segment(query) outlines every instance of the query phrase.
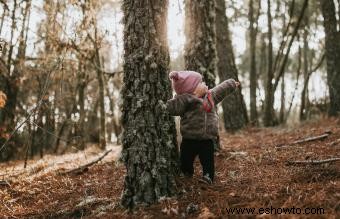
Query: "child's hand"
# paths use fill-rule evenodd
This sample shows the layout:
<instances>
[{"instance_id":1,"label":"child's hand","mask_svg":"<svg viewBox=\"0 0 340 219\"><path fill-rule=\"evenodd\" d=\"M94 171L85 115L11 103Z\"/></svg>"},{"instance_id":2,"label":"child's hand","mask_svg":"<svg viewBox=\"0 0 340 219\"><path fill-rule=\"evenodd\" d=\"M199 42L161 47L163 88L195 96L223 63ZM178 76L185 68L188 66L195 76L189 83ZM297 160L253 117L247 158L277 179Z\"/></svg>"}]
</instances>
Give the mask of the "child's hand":
<instances>
[{"instance_id":1,"label":"child's hand","mask_svg":"<svg viewBox=\"0 0 340 219\"><path fill-rule=\"evenodd\" d=\"M236 81L235 83L237 88L238 87L240 86L240 82Z\"/></svg>"}]
</instances>

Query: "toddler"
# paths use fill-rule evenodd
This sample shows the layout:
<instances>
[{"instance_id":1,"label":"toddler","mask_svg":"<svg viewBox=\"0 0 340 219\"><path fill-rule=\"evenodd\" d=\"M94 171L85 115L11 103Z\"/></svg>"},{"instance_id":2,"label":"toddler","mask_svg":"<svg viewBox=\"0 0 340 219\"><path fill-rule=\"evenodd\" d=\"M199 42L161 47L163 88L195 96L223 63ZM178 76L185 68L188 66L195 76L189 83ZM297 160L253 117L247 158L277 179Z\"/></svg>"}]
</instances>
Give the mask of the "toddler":
<instances>
[{"instance_id":1,"label":"toddler","mask_svg":"<svg viewBox=\"0 0 340 219\"><path fill-rule=\"evenodd\" d=\"M191 177L194 172L193 163L196 156L198 155L203 169L203 180L211 185L214 179L214 141L217 140L218 134L218 117L216 105L223 100L226 95L231 92L241 84L233 79L231 79L224 81L210 90L208 88L202 80L202 75L193 71L172 71L169 76L172 82L172 86L176 93L175 97L167 101L167 108L171 116L180 116L180 129L182 137L182 142L180 148L180 163L181 171L186 175Z\"/></svg>"}]
</instances>

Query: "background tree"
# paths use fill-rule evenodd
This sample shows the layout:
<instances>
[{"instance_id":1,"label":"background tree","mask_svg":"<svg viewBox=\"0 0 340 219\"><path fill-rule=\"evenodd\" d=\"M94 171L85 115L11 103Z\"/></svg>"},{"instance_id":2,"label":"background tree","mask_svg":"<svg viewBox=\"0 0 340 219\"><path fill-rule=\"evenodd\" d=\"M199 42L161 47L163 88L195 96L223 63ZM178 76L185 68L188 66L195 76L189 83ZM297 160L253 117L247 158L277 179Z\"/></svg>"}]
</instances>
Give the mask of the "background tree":
<instances>
[{"instance_id":1,"label":"background tree","mask_svg":"<svg viewBox=\"0 0 340 219\"><path fill-rule=\"evenodd\" d=\"M228 22L225 12L226 8L224 0L216 0L216 32L217 38L216 42L217 54L218 57L217 62L217 71L221 82L230 78L232 78L238 81L238 74L235 62L234 54L230 37ZM240 88L235 91L236 92L231 94L222 102L224 125L225 129L230 131L234 131L239 129L243 127L248 121L247 111Z\"/></svg>"},{"instance_id":2,"label":"background tree","mask_svg":"<svg viewBox=\"0 0 340 219\"><path fill-rule=\"evenodd\" d=\"M327 78L329 90L330 105L329 112L329 116L335 116L339 114L340 110L340 61L339 63L340 57L340 33L337 29L337 21L335 13L335 6L333 0L321 0L321 8L322 14L324 18L324 28L326 37L325 38L325 51L327 67Z\"/></svg>"},{"instance_id":3,"label":"background tree","mask_svg":"<svg viewBox=\"0 0 340 219\"><path fill-rule=\"evenodd\" d=\"M127 171L124 184L124 190L121 203L126 207L132 207L137 204L144 203L150 204L155 202L161 197L174 195L175 191L174 170L177 164L177 152L174 121L164 109L162 101L166 101L171 98L171 91L170 82L168 78L169 56L167 42L166 18L167 14L168 1L154 1L151 5L151 2L146 0L138 1L128 0L124 0L122 7L124 14L123 20L124 26L124 85L122 91L123 102L122 109L122 123L124 130L122 140L123 149L122 156Z\"/></svg>"},{"instance_id":4,"label":"background tree","mask_svg":"<svg viewBox=\"0 0 340 219\"><path fill-rule=\"evenodd\" d=\"M249 0L249 17L248 15L249 23L249 30L250 52L250 69L249 73L250 77L249 76L250 88L250 119L251 123L256 125L258 124L257 105L257 100L256 96L257 88L256 55L256 42L258 30L258 20L260 13L261 5L261 1L257 1L259 2L257 9L257 14L255 14L254 6L254 2L253 0Z\"/></svg>"},{"instance_id":5,"label":"background tree","mask_svg":"<svg viewBox=\"0 0 340 219\"><path fill-rule=\"evenodd\" d=\"M208 87L211 88L215 86L216 62L216 47L215 24L215 1L197 0L185 0L185 34L186 38L184 60L185 58L185 68L188 70L196 71L202 74L205 82Z\"/></svg>"}]
</instances>

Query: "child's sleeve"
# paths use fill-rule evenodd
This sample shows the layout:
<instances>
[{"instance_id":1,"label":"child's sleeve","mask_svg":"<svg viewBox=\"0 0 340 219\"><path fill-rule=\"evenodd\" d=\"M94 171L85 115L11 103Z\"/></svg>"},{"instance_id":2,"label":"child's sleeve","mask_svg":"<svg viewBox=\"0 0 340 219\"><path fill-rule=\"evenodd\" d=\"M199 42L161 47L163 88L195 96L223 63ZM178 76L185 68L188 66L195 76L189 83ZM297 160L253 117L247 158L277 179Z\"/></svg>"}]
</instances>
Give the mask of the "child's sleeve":
<instances>
[{"instance_id":1,"label":"child's sleeve","mask_svg":"<svg viewBox=\"0 0 340 219\"><path fill-rule=\"evenodd\" d=\"M170 115L175 116L180 116L184 114L190 107L194 101L193 98L188 95L179 95L174 98L167 101L166 106L168 111Z\"/></svg>"},{"instance_id":2,"label":"child's sleeve","mask_svg":"<svg viewBox=\"0 0 340 219\"><path fill-rule=\"evenodd\" d=\"M211 90L211 91L213 95L214 103L217 104L223 100L226 96L229 93L233 92L233 91L236 87L236 81L233 79L229 79L224 81L223 82L216 86L212 89Z\"/></svg>"}]
</instances>

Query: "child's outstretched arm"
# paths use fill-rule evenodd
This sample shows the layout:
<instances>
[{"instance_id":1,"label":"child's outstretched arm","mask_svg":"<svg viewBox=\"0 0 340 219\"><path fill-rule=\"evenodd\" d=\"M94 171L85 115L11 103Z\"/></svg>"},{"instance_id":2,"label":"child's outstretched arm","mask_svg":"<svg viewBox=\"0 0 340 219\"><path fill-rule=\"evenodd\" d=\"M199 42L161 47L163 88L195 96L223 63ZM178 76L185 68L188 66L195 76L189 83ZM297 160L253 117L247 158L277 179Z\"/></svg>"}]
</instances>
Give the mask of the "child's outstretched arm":
<instances>
[{"instance_id":1,"label":"child's outstretched arm","mask_svg":"<svg viewBox=\"0 0 340 219\"><path fill-rule=\"evenodd\" d=\"M166 106L167 110L171 116L179 116L183 115L186 111L190 109L190 108L193 104L197 98L194 97L194 96L187 94L182 94L184 95L179 95L174 98L167 101ZM197 99L196 101L198 101Z\"/></svg>"},{"instance_id":2,"label":"child's outstretched arm","mask_svg":"<svg viewBox=\"0 0 340 219\"><path fill-rule=\"evenodd\" d=\"M229 79L224 81L223 82L211 89L212 95L213 95L214 103L217 104L223 100L226 96L228 94L234 91L240 84L241 83L237 82L233 79Z\"/></svg>"}]
</instances>

